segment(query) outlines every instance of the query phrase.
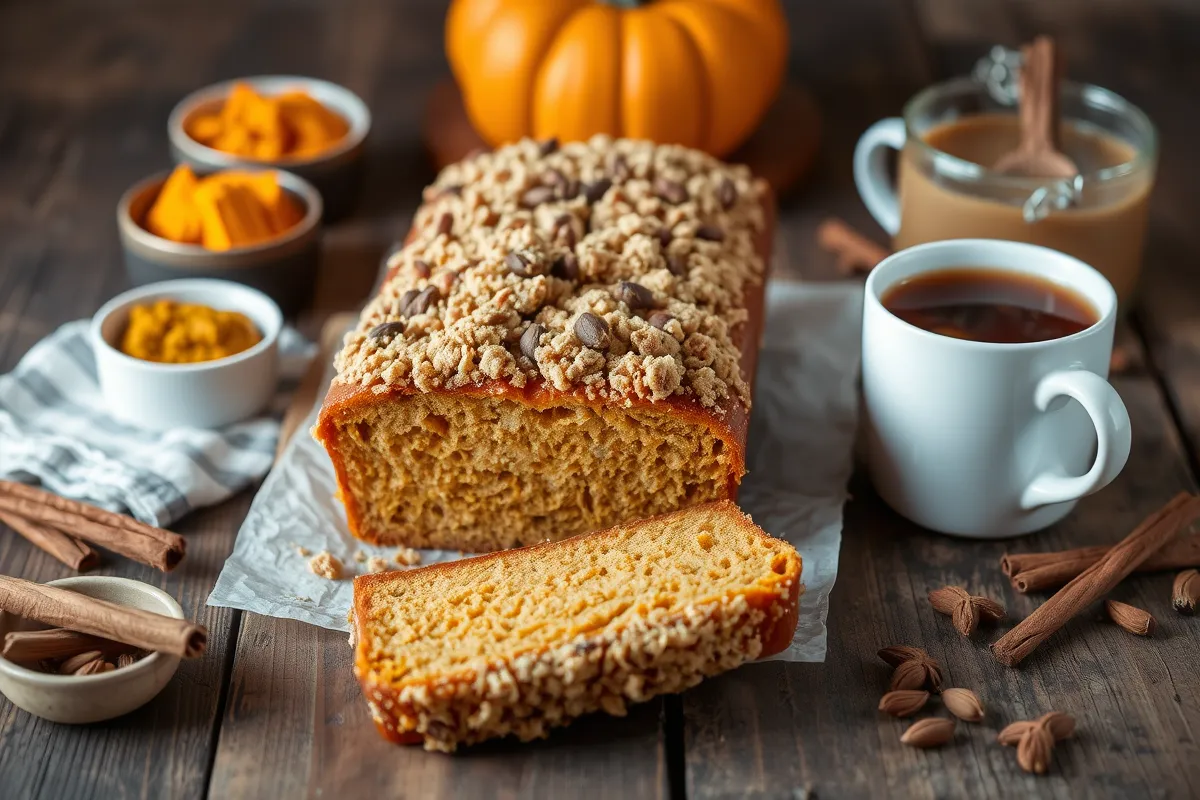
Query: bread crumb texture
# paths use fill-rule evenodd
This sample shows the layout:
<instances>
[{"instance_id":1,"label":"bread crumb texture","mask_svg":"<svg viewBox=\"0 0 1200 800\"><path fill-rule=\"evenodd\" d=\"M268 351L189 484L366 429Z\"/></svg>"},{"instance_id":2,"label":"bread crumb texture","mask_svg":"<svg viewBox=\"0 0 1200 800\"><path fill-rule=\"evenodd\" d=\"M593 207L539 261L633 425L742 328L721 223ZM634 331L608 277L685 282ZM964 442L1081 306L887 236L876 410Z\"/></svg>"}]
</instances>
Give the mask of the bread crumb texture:
<instances>
[{"instance_id":1,"label":"bread crumb texture","mask_svg":"<svg viewBox=\"0 0 1200 800\"><path fill-rule=\"evenodd\" d=\"M754 245L765 224L763 200L767 188L744 167L728 166L703 153L682 147L600 137L564 145L526 140L448 167L426 191L409 243L389 257L390 278L367 307L336 360L339 382L383 392L396 387L427 392L502 381L518 389L534 382L596 400L688 398L719 415L732 396L749 408L749 389L740 368L739 328L746 320L746 287L762 282L765 266Z\"/></svg>"},{"instance_id":2,"label":"bread crumb texture","mask_svg":"<svg viewBox=\"0 0 1200 800\"><path fill-rule=\"evenodd\" d=\"M343 565L341 561L330 553L326 551L322 551L312 558L309 562L309 568L311 572L320 577L331 580L340 580L343 576Z\"/></svg>"},{"instance_id":3,"label":"bread crumb texture","mask_svg":"<svg viewBox=\"0 0 1200 800\"><path fill-rule=\"evenodd\" d=\"M731 503L721 502L561 542L409 571L357 579L355 587L357 645L356 668L377 725L392 738L420 735L427 749L453 751L457 746L512 734L525 741L546 735L551 728L598 709L622 716L628 703L682 690L761 655L767 638L778 651L780 634L790 639L800 587L800 558L791 546L760 531Z\"/></svg>"}]
</instances>

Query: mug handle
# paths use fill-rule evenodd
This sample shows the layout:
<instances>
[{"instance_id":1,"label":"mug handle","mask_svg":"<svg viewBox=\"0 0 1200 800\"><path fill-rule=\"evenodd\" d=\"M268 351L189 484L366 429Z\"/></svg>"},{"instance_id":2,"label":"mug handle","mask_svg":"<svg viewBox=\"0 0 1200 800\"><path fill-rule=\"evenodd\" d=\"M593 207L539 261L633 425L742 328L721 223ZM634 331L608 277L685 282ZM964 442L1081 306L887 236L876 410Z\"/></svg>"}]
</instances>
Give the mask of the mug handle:
<instances>
[{"instance_id":1,"label":"mug handle","mask_svg":"<svg viewBox=\"0 0 1200 800\"><path fill-rule=\"evenodd\" d=\"M1021 509L1029 510L1045 505L1073 501L1103 488L1117 476L1126 464L1131 449L1131 425L1127 410L1115 389L1103 377L1085 370L1064 370L1053 372L1042 378L1035 389L1034 398L1037 408L1044 412L1055 397L1066 396L1077 400L1090 416L1096 430L1098 445L1095 462L1085 475L1074 477L1045 473L1036 476L1026 488L1021 497Z\"/></svg>"},{"instance_id":2,"label":"mug handle","mask_svg":"<svg viewBox=\"0 0 1200 800\"><path fill-rule=\"evenodd\" d=\"M906 130L903 118L893 117L878 121L863 133L856 145L853 164L854 178L858 191L868 210L883 229L891 236L896 236L900 227L900 213L896 189L889 175L884 147L900 151L906 142Z\"/></svg>"}]
</instances>

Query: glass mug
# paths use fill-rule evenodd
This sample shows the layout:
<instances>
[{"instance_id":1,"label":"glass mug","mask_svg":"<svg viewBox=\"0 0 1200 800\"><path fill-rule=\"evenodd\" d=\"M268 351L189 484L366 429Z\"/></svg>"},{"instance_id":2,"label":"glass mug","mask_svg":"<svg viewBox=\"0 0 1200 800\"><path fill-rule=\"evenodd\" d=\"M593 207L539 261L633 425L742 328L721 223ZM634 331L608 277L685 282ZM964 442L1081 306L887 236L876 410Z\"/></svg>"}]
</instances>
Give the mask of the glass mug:
<instances>
[{"instance_id":1,"label":"glass mug","mask_svg":"<svg viewBox=\"0 0 1200 800\"><path fill-rule=\"evenodd\" d=\"M880 120L861 136L854 155L855 182L866 207L891 237L896 250L927 242L961 238L1003 239L1040 245L1075 256L1100 271L1114 286L1122 310L1128 308L1140 273L1149 195L1153 184L1157 155L1157 134L1147 115L1124 99L1101 87L1065 82L1062 88L1063 148L1082 171L1072 179L1029 178L999 174L976 162L990 164L1018 143L1014 79L1018 55L999 47L976 68L976 74L931 86L912 98L904 108L903 117ZM899 151L897 187L888 174L887 148ZM933 146L930 139L951 149L968 150L977 158L972 161Z\"/></svg>"}]
</instances>

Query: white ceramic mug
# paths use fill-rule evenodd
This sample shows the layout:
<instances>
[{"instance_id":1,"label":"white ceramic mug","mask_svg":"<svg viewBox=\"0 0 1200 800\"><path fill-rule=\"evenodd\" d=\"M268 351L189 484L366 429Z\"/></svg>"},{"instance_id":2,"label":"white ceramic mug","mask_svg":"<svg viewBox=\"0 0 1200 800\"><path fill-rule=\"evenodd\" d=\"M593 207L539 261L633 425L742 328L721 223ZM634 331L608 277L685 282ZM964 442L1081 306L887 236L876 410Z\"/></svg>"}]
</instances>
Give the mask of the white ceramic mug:
<instances>
[{"instance_id":1,"label":"white ceramic mug","mask_svg":"<svg viewBox=\"0 0 1200 800\"><path fill-rule=\"evenodd\" d=\"M1034 245L996 240L962 239L918 245L890 256L872 271L865 286L862 367L870 473L880 495L898 512L922 526L941 532L976 538L1002 537L1030 533L1060 520L1080 499L1110 483L1126 464L1131 444L1130 422L1125 406L1107 379L1117 308L1115 290L1100 273L1071 256ZM1098 321L1079 333L1048 341L1012 344L963 340L932 333L901 320L882 306L887 289L906 279L947 268L1002 270L1036 276L1064 287L1086 299L1095 310Z\"/></svg>"}]
</instances>

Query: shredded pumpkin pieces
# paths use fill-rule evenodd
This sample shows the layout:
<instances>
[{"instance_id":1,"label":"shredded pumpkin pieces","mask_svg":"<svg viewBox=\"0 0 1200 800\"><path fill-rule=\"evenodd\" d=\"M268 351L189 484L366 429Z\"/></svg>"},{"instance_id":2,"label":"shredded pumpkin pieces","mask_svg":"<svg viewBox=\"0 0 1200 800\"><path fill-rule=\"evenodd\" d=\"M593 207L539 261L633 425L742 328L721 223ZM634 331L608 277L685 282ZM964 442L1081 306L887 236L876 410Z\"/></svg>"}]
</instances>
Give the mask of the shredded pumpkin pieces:
<instances>
[{"instance_id":1,"label":"shredded pumpkin pieces","mask_svg":"<svg viewBox=\"0 0 1200 800\"><path fill-rule=\"evenodd\" d=\"M210 250L225 250L259 243L281 235L303 218L302 210L293 198L280 186L275 172L224 171L199 179L187 165L181 165L172 172L146 216L145 228L155 235L181 243L199 244Z\"/></svg>"},{"instance_id":2,"label":"shredded pumpkin pieces","mask_svg":"<svg viewBox=\"0 0 1200 800\"><path fill-rule=\"evenodd\" d=\"M311 157L335 145L350 131L346 120L303 91L290 91L277 96L267 96L257 93L248 83L235 83L228 97L218 110L193 114L183 123L186 133L198 142L224 152L248 158L268 161L291 157Z\"/></svg>"}]
</instances>

